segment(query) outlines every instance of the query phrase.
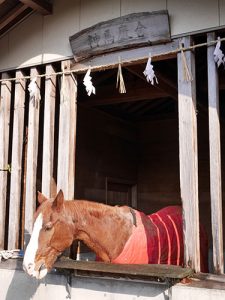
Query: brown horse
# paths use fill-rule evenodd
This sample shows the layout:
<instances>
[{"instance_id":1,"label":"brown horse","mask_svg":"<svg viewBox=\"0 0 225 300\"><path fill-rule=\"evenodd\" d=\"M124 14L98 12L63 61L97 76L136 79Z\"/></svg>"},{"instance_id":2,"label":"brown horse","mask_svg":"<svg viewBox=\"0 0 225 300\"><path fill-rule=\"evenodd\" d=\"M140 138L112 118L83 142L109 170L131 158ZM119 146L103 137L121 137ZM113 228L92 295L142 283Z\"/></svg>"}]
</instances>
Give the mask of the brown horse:
<instances>
[{"instance_id":1,"label":"brown horse","mask_svg":"<svg viewBox=\"0 0 225 300\"><path fill-rule=\"evenodd\" d=\"M178 206L173 206L165 208L149 216L125 206L120 207L116 206L114 207L103 204L81 200L77 201L64 201L63 192L60 190L55 199L47 199L43 194L39 193L38 198L40 205L35 214L34 218L35 220L32 235L24 256L23 266L25 271L30 275L39 279L44 277L51 268L58 256L76 240L82 240L88 247L94 251L99 259L105 262L137 264L143 264L154 263L183 265L183 244L182 221L182 209ZM202 271L207 271L207 255L206 238L201 239L201 265Z\"/></svg>"}]
</instances>

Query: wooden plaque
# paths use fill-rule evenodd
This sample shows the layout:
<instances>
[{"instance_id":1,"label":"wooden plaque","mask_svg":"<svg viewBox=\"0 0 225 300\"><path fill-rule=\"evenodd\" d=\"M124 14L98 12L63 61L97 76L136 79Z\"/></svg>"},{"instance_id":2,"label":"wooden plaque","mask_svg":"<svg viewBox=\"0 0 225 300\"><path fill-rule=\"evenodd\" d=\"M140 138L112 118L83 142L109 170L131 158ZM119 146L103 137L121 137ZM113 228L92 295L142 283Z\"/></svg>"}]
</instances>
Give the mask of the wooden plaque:
<instances>
[{"instance_id":1,"label":"wooden plaque","mask_svg":"<svg viewBox=\"0 0 225 300\"><path fill-rule=\"evenodd\" d=\"M171 41L168 11L158 11L156 12L149 12L135 13L114 19L99 23L93 26L79 32L70 37L70 42L75 61L77 62L89 57L100 54L126 48L133 48L139 46L143 46Z\"/></svg>"}]
</instances>

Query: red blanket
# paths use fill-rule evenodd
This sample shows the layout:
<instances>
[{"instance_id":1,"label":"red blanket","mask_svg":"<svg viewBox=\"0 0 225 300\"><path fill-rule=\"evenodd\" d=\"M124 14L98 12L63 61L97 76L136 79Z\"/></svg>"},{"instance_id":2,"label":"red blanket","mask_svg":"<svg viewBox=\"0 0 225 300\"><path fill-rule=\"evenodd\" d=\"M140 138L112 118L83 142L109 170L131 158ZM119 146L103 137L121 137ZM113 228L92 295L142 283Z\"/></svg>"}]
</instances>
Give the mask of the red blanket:
<instances>
[{"instance_id":1,"label":"red blanket","mask_svg":"<svg viewBox=\"0 0 225 300\"><path fill-rule=\"evenodd\" d=\"M170 206L148 216L141 212L135 210L138 225L133 227L133 232L125 245L123 250L117 258L113 260L113 263L134 264L162 264L183 265L184 261L183 252L184 254L183 235L182 211L180 206ZM201 236L201 245L203 246L201 250L201 271L206 273L208 269L207 264L207 239L206 235L202 233Z\"/></svg>"}]
</instances>

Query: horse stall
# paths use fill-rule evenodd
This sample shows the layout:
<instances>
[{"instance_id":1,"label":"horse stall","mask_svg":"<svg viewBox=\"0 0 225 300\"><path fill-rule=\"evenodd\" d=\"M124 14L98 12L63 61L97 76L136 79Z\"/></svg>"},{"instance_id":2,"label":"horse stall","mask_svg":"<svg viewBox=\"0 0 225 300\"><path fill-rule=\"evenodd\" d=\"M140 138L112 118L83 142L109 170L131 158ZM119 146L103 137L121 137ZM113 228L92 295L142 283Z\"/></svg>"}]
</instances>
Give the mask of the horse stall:
<instances>
[{"instance_id":1,"label":"horse stall","mask_svg":"<svg viewBox=\"0 0 225 300\"><path fill-rule=\"evenodd\" d=\"M216 8L208 1L200 1L192 7L186 6L185 1L143 1L138 4L128 0L115 1L111 4L100 1L23 1L5 1L0 2L0 224L0 299L47 299L55 297L59 299L168 299L224 299L224 224L223 219L225 206L222 185L225 167L224 150L225 73L224 68L224 5L218 0ZM55 264L47 276L39 281L29 276L23 271L22 260L33 230L34 214L38 205L36 192L40 191L48 198L54 198L61 188L66 200L80 201L84 199L109 205L127 206L150 215L165 207L177 205L181 206L183 218L184 263L180 266L157 264L113 264L96 261L96 254L80 241L74 243ZM200 231L203 227L208 237L208 258L207 273L201 270ZM197 14L204 9L204 19Z\"/></svg>"}]
</instances>

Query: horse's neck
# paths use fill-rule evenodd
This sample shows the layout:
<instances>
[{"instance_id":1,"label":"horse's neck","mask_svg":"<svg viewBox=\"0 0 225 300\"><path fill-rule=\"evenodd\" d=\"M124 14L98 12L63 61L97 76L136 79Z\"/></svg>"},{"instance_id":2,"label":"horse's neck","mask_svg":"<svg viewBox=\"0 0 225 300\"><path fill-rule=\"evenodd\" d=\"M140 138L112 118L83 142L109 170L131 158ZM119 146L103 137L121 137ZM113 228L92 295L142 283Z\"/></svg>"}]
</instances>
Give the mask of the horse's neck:
<instances>
[{"instance_id":1,"label":"horse's neck","mask_svg":"<svg viewBox=\"0 0 225 300\"><path fill-rule=\"evenodd\" d=\"M75 236L75 239L81 240L91 249L104 261L110 261L119 255L122 250L132 231L132 216L129 210L125 208L113 207L105 205L98 203L89 202L85 201L75 201L77 224L76 223L77 236Z\"/></svg>"}]
</instances>

